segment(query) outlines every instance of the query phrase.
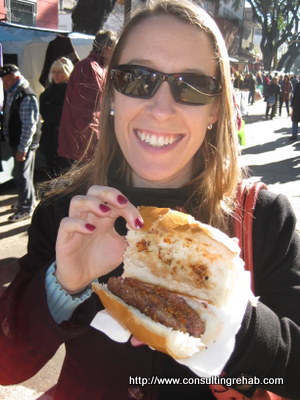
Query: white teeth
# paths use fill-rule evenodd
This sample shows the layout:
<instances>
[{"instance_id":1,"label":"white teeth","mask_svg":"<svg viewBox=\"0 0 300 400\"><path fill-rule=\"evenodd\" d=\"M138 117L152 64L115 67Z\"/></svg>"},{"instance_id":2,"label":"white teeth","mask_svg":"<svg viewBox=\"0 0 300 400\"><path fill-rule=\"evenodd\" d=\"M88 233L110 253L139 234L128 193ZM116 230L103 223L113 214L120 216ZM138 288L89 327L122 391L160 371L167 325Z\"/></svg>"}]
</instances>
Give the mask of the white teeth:
<instances>
[{"instance_id":1,"label":"white teeth","mask_svg":"<svg viewBox=\"0 0 300 400\"><path fill-rule=\"evenodd\" d=\"M153 147L157 147L157 137L152 135L150 139L150 145L155 146Z\"/></svg>"},{"instance_id":2,"label":"white teeth","mask_svg":"<svg viewBox=\"0 0 300 400\"><path fill-rule=\"evenodd\" d=\"M158 146L163 146L164 144L164 139L161 135L159 138L158 136L157 143ZM166 139L168 139L167 137Z\"/></svg>"},{"instance_id":3,"label":"white teeth","mask_svg":"<svg viewBox=\"0 0 300 400\"><path fill-rule=\"evenodd\" d=\"M146 134L142 131L137 130L136 133L140 140L154 147L164 147L168 145L172 144L178 140L182 136L178 135L159 136L148 134Z\"/></svg>"}]
</instances>

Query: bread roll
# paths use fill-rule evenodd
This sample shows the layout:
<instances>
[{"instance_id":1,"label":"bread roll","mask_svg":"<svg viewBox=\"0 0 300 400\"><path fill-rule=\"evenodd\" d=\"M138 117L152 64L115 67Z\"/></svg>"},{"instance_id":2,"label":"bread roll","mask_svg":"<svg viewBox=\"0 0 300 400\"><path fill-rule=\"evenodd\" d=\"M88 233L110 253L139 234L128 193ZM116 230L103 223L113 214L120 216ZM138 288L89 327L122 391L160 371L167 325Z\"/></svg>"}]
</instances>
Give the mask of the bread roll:
<instances>
[{"instance_id":1,"label":"bread roll","mask_svg":"<svg viewBox=\"0 0 300 400\"><path fill-rule=\"evenodd\" d=\"M129 229L127 236L128 246L124 255L124 277L134 278L140 281L160 286L178 294L196 311L205 325L205 331L201 337L193 337L188 333L173 329L153 320L109 291L105 285L93 284L93 288L109 313L138 339L155 349L163 352L177 359L187 358L204 349L218 334L223 326L214 311L214 306L221 308L225 306L230 294L230 289L243 270L243 262L239 257L239 248L236 242L220 231L197 221L192 216L165 208L140 207L139 210L144 220L144 226L139 230Z\"/></svg>"},{"instance_id":2,"label":"bread roll","mask_svg":"<svg viewBox=\"0 0 300 400\"><path fill-rule=\"evenodd\" d=\"M161 286L176 292L190 295L205 300L218 307L224 306L229 298L231 288L243 269L243 260L239 257L240 249L237 243L219 230L195 220L191 215L165 208L140 207L139 210L144 220L144 226L139 230L129 229L127 236L128 246L124 256L124 275Z\"/></svg>"}]
</instances>

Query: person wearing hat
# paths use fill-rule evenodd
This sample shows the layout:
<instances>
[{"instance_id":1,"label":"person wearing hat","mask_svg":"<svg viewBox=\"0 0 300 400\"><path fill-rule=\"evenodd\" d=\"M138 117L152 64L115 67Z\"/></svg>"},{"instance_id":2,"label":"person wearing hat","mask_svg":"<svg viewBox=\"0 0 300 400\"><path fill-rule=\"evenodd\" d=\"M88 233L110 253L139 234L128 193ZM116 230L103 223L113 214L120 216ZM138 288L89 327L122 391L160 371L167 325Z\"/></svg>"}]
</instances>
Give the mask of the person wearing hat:
<instances>
[{"instance_id":1,"label":"person wearing hat","mask_svg":"<svg viewBox=\"0 0 300 400\"><path fill-rule=\"evenodd\" d=\"M14 159L13 177L17 188L18 198L18 203L13 207L14 213L7 219L11 222L14 222L30 218L34 209L35 201L35 192L33 180L35 157L36 150L39 144L40 136L39 109L37 98L29 83L23 76L17 66L13 64L6 64L0 68L0 77L2 78L5 95L4 100L2 130L4 138L10 145Z\"/></svg>"},{"instance_id":2,"label":"person wearing hat","mask_svg":"<svg viewBox=\"0 0 300 400\"><path fill-rule=\"evenodd\" d=\"M74 162L82 159L86 161L90 159L97 144L99 133L98 129L99 121L99 108L97 104L100 99L106 74L106 65L110 57L110 53L115 41L114 34L110 31L99 31L95 36L92 50L87 57L76 64L68 81L65 99L59 128L58 143L58 155L64 159L66 169L70 167ZM91 143L87 152L86 147Z\"/></svg>"}]
</instances>

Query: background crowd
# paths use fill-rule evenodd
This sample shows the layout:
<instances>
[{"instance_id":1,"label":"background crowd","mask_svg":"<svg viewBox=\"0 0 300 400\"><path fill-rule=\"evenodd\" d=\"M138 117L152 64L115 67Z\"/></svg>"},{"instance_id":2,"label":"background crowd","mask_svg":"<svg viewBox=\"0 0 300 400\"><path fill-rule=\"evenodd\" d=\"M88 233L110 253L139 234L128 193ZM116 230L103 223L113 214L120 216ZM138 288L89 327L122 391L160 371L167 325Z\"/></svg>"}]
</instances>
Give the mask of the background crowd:
<instances>
[{"instance_id":1,"label":"background crowd","mask_svg":"<svg viewBox=\"0 0 300 400\"><path fill-rule=\"evenodd\" d=\"M252 105L257 101L262 99L266 102L265 119L272 119L276 116L284 116L291 117L292 123L292 134L289 140L297 140L298 128L298 124L300 120L300 98L298 93L300 90L300 77L294 74L286 74L275 72L269 73L259 70L255 74L251 72L243 73L232 70L231 78L233 86L235 90L236 101L242 116L246 116L250 114L252 110L247 107Z\"/></svg>"},{"instance_id":2,"label":"background crowd","mask_svg":"<svg viewBox=\"0 0 300 400\"><path fill-rule=\"evenodd\" d=\"M99 31L95 36L92 49L88 57L80 61L63 57L56 58L50 65L49 74L44 84L45 89L38 99L17 66L10 64L0 68L0 76L4 80L5 100L2 115L2 137L9 142L15 161L13 175L17 188L19 200L12 210L14 213L8 218L11 222L31 218L35 203L35 194L33 184L33 175L36 151L38 144L44 159L47 176L51 179L60 175L78 161L86 162L91 159L99 137L99 123L100 109L99 104L106 75L106 67L116 40L114 34L109 31ZM260 70L256 72L239 72L231 68L231 78L235 96L235 105L239 115L238 130L244 130L243 117L252 112L250 106L263 98L266 104L265 118L273 119L276 115L292 117L292 131L291 140L297 140L298 126L300 119L300 78L294 74L270 73ZM24 160L15 158L18 151L24 153ZM244 144L244 134L240 133L240 144ZM17 121L12 111L18 114ZM16 132L17 123L17 137L12 131Z\"/></svg>"}]
</instances>

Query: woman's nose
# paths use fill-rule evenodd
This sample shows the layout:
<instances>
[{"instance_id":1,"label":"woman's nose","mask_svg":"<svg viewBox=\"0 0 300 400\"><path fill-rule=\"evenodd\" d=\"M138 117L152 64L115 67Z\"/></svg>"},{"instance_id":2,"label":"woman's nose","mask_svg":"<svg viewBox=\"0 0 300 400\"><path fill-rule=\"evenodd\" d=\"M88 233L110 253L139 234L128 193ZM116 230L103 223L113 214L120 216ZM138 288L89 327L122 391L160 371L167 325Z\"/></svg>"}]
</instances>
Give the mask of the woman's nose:
<instances>
[{"instance_id":1,"label":"woman's nose","mask_svg":"<svg viewBox=\"0 0 300 400\"><path fill-rule=\"evenodd\" d=\"M174 99L169 85L167 81L163 81L157 91L152 98L148 100L147 110L149 114L153 114L154 117L158 119L166 119L171 117L175 115L176 111L176 103Z\"/></svg>"}]
</instances>

